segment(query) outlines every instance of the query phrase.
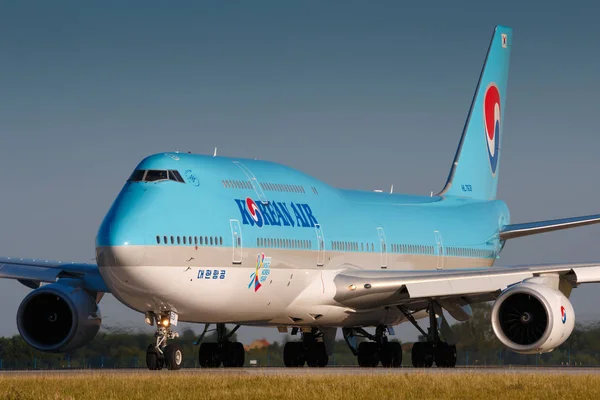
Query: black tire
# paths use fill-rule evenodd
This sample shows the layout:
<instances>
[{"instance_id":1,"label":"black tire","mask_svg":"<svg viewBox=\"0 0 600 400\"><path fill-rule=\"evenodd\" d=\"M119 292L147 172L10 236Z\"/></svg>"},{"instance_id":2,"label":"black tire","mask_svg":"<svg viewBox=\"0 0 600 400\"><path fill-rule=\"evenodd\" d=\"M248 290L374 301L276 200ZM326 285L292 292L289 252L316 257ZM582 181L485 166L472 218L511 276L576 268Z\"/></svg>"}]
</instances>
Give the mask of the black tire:
<instances>
[{"instance_id":1,"label":"black tire","mask_svg":"<svg viewBox=\"0 0 600 400\"><path fill-rule=\"evenodd\" d=\"M306 362L309 367L323 367L327 366L328 362L328 356L326 350L325 344L322 342L317 342L310 344L308 348L308 352L306 356Z\"/></svg>"},{"instance_id":2,"label":"black tire","mask_svg":"<svg viewBox=\"0 0 600 400\"><path fill-rule=\"evenodd\" d=\"M199 349L198 354L198 358L199 366L202 368L208 368L209 356L207 353L207 343L201 343Z\"/></svg>"},{"instance_id":3,"label":"black tire","mask_svg":"<svg viewBox=\"0 0 600 400\"><path fill-rule=\"evenodd\" d=\"M235 359L236 361L234 366L240 368L244 366L245 360L245 350L243 344L240 342L235 342L232 347L235 355Z\"/></svg>"},{"instance_id":4,"label":"black tire","mask_svg":"<svg viewBox=\"0 0 600 400\"><path fill-rule=\"evenodd\" d=\"M456 346L447 344L443 342L437 345L435 355L435 362L438 367L443 368L453 368L456 366L457 358Z\"/></svg>"},{"instance_id":5,"label":"black tire","mask_svg":"<svg viewBox=\"0 0 600 400\"><path fill-rule=\"evenodd\" d=\"M243 367L245 360L245 351L242 343L238 342L228 343L224 344L221 348L221 353L223 360L223 366L227 368L236 368Z\"/></svg>"},{"instance_id":6,"label":"black tire","mask_svg":"<svg viewBox=\"0 0 600 400\"><path fill-rule=\"evenodd\" d=\"M391 342L394 356L392 363L392 367L395 368L400 368L402 365L402 348L400 343L398 342Z\"/></svg>"},{"instance_id":7,"label":"black tire","mask_svg":"<svg viewBox=\"0 0 600 400\"><path fill-rule=\"evenodd\" d=\"M284 347L284 365L287 367L303 367L306 361L304 349L304 346L302 342L287 342Z\"/></svg>"},{"instance_id":8,"label":"black tire","mask_svg":"<svg viewBox=\"0 0 600 400\"><path fill-rule=\"evenodd\" d=\"M400 343L396 342L386 342L381 345L380 350L380 360L383 367L390 368L397 368L401 366L402 360L402 349Z\"/></svg>"},{"instance_id":9,"label":"black tire","mask_svg":"<svg viewBox=\"0 0 600 400\"><path fill-rule=\"evenodd\" d=\"M433 366L435 355L435 349L432 343L428 342L424 342L426 343L423 343L423 351L424 349L423 355L424 365L422 365L426 368L430 368Z\"/></svg>"},{"instance_id":10,"label":"black tire","mask_svg":"<svg viewBox=\"0 0 600 400\"><path fill-rule=\"evenodd\" d=\"M295 355L294 353L295 349L293 345L291 344L294 342L288 342L284 345L283 354L283 358L284 366L289 368L294 367L295 367Z\"/></svg>"},{"instance_id":11,"label":"black tire","mask_svg":"<svg viewBox=\"0 0 600 400\"><path fill-rule=\"evenodd\" d=\"M414 368L421 368L425 367L424 352L424 344L426 343L421 342L417 342L413 344L413 346L411 355L412 357L412 364Z\"/></svg>"},{"instance_id":12,"label":"black tire","mask_svg":"<svg viewBox=\"0 0 600 400\"><path fill-rule=\"evenodd\" d=\"M168 344L163 351L164 353L165 364L169 370L178 370L182 368L183 364L183 354L181 348L178 344Z\"/></svg>"},{"instance_id":13,"label":"black tire","mask_svg":"<svg viewBox=\"0 0 600 400\"><path fill-rule=\"evenodd\" d=\"M160 362L158 354L155 348L155 345L151 344L150 344L147 349L146 356L146 364L148 369L151 370L158 370L162 368L163 367L159 367Z\"/></svg>"},{"instance_id":14,"label":"black tire","mask_svg":"<svg viewBox=\"0 0 600 400\"><path fill-rule=\"evenodd\" d=\"M201 343L199 350L199 364L201 368L218 368L221 364L221 360L218 353L219 348L217 343Z\"/></svg>"},{"instance_id":15,"label":"black tire","mask_svg":"<svg viewBox=\"0 0 600 400\"><path fill-rule=\"evenodd\" d=\"M360 367L368 367L372 368L378 366L380 359L380 352L379 345L374 342L363 342L359 344L358 351L358 363Z\"/></svg>"}]
</instances>

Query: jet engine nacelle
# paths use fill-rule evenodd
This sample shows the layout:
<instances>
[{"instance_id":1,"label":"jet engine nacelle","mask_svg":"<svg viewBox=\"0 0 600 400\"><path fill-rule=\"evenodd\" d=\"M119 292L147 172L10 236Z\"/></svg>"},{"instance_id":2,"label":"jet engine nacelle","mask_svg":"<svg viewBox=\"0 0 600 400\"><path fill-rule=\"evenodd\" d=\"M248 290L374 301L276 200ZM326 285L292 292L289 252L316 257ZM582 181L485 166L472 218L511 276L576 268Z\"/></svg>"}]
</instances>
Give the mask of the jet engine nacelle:
<instances>
[{"instance_id":1,"label":"jet engine nacelle","mask_svg":"<svg viewBox=\"0 0 600 400\"><path fill-rule=\"evenodd\" d=\"M498 339L506 346L517 353L528 354L542 353L551 351L566 341L574 329L575 318L573 308L569 300L559 291L538 283L524 282L511 287L503 292L496 301L492 310L492 327Z\"/></svg>"},{"instance_id":2,"label":"jet engine nacelle","mask_svg":"<svg viewBox=\"0 0 600 400\"><path fill-rule=\"evenodd\" d=\"M101 324L101 313L94 298L86 291L77 285L78 281L67 279L62 279L57 282L43 286L31 292L20 304L17 314L17 324L20 334L28 344L38 350L49 352L66 352L72 350L88 343L96 336Z\"/></svg>"}]
</instances>

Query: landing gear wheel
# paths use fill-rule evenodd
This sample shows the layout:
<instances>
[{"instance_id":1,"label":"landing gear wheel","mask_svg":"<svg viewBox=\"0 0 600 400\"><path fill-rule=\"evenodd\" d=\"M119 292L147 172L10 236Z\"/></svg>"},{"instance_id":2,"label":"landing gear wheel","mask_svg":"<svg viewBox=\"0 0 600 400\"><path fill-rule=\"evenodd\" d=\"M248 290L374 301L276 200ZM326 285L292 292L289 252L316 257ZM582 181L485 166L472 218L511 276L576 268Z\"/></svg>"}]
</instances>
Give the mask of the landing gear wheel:
<instances>
[{"instance_id":1,"label":"landing gear wheel","mask_svg":"<svg viewBox=\"0 0 600 400\"><path fill-rule=\"evenodd\" d=\"M436 347L435 360L436 366L442 368L453 368L456 366L457 358L456 345L449 345L441 341Z\"/></svg>"},{"instance_id":2,"label":"landing gear wheel","mask_svg":"<svg viewBox=\"0 0 600 400\"><path fill-rule=\"evenodd\" d=\"M146 365L149 370L162 370L164 363L164 358L160 357L156 349L154 344L150 344L147 349L146 356Z\"/></svg>"},{"instance_id":3,"label":"landing gear wheel","mask_svg":"<svg viewBox=\"0 0 600 400\"><path fill-rule=\"evenodd\" d=\"M304 351L302 342L287 342L284 347L284 365L287 367L303 367L306 360L305 359Z\"/></svg>"},{"instance_id":4,"label":"landing gear wheel","mask_svg":"<svg viewBox=\"0 0 600 400\"><path fill-rule=\"evenodd\" d=\"M169 344L163 349L165 364L169 370L178 370L182 368L183 362L183 355L180 346L176 344Z\"/></svg>"},{"instance_id":5,"label":"landing gear wheel","mask_svg":"<svg viewBox=\"0 0 600 400\"><path fill-rule=\"evenodd\" d=\"M309 367L325 367L328 363L328 357L325 346L324 342L315 342L308 346L306 357L306 362Z\"/></svg>"},{"instance_id":6,"label":"landing gear wheel","mask_svg":"<svg viewBox=\"0 0 600 400\"><path fill-rule=\"evenodd\" d=\"M218 368L222 362L218 356L218 343L201 343L199 350L199 363L201 368Z\"/></svg>"},{"instance_id":7,"label":"landing gear wheel","mask_svg":"<svg viewBox=\"0 0 600 400\"><path fill-rule=\"evenodd\" d=\"M238 368L243 367L245 359L245 351L242 343L238 342L232 343L227 343L221 348L223 357L223 366L227 368L230 367L236 367Z\"/></svg>"},{"instance_id":8,"label":"landing gear wheel","mask_svg":"<svg viewBox=\"0 0 600 400\"><path fill-rule=\"evenodd\" d=\"M428 368L432 367L434 360L434 348L432 343L426 342L418 342L414 343L412 351L412 361L413 367L418 368Z\"/></svg>"},{"instance_id":9,"label":"landing gear wheel","mask_svg":"<svg viewBox=\"0 0 600 400\"><path fill-rule=\"evenodd\" d=\"M398 368L402 366L402 355L403 357L401 343L397 342L392 342L392 350L394 354L394 359L393 357L392 366L394 368Z\"/></svg>"},{"instance_id":10,"label":"landing gear wheel","mask_svg":"<svg viewBox=\"0 0 600 400\"><path fill-rule=\"evenodd\" d=\"M361 342L358 347L358 363L360 367L375 367L379 364L380 358L380 352L379 345L374 342Z\"/></svg>"},{"instance_id":11,"label":"landing gear wheel","mask_svg":"<svg viewBox=\"0 0 600 400\"><path fill-rule=\"evenodd\" d=\"M402 360L402 350L401 346L399 342L384 342L380 347L380 357L382 366L388 368L397 368L401 366Z\"/></svg>"}]
</instances>

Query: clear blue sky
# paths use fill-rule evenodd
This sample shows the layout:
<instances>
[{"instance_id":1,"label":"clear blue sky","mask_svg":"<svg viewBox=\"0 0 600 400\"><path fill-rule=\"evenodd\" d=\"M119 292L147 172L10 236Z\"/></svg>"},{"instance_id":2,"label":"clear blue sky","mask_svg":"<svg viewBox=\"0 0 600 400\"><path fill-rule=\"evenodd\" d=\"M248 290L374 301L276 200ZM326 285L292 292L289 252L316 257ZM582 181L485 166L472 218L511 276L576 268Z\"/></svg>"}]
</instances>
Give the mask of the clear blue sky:
<instances>
[{"instance_id":1,"label":"clear blue sky","mask_svg":"<svg viewBox=\"0 0 600 400\"><path fill-rule=\"evenodd\" d=\"M422 194L441 188L447 176L493 27L499 23L515 28L503 140L499 196L509 204L515 222L600 212L600 192L597 176L600 51L599 4L592 2L455 1L402 2L396 1L189 1L144 1L2 1L0 10L0 255L88 261L94 258L94 239L99 223L136 163L150 153L175 150L209 153L218 145L220 155L260 158L286 163L336 186L382 190L394 183L395 191ZM511 241L502 253L501 264L600 260L600 227L588 227ZM28 290L15 281L1 281L0 335L16 334L15 311ZM109 296L102 301L105 324L143 327L143 318ZM575 290L573 300L579 319L599 319L597 285ZM274 330L242 329L240 336L245 342L259 336L280 337ZM412 328L403 329L401 339L414 337Z\"/></svg>"}]
</instances>

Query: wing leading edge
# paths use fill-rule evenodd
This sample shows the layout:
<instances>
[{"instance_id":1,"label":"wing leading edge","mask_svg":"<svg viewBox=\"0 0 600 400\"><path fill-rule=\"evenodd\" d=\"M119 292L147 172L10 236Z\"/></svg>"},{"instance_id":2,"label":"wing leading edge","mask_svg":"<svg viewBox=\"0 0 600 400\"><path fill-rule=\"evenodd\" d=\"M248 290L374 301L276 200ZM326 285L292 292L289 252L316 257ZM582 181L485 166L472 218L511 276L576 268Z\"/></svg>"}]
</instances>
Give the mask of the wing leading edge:
<instances>
[{"instance_id":1,"label":"wing leading edge","mask_svg":"<svg viewBox=\"0 0 600 400\"><path fill-rule=\"evenodd\" d=\"M51 283L60 278L73 278L81 280L84 288L89 291L98 292L109 293L110 291L103 280L99 272L97 265L93 264L77 263L65 263L58 261L27 259L0 257L0 278L9 279L15 279L26 286L36 289L42 282L47 283Z\"/></svg>"}]
</instances>

